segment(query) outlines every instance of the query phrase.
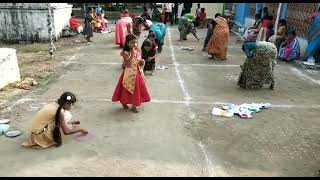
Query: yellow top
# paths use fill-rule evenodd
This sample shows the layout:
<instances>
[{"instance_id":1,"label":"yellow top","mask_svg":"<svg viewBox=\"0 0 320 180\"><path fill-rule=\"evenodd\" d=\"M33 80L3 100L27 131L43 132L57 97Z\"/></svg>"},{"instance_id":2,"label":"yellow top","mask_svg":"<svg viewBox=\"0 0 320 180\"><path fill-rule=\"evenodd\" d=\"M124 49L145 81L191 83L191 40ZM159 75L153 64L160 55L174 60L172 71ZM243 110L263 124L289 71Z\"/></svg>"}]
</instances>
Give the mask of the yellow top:
<instances>
[{"instance_id":1,"label":"yellow top","mask_svg":"<svg viewBox=\"0 0 320 180\"><path fill-rule=\"evenodd\" d=\"M32 121L31 134L28 141L24 142L22 145L26 147L42 148L46 148L50 146L55 144L53 137L53 130L55 126L55 118L56 112L59 106L56 102L53 102L43 107L34 117ZM63 109L60 111L63 112Z\"/></svg>"},{"instance_id":2,"label":"yellow top","mask_svg":"<svg viewBox=\"0 0 320 180\"><path fill-rule=\"evenodd\" d=\"M278 32L278 34L281 38L285 38L286 29L285 26L280 26Z\"/></svg>"}]
</instances>

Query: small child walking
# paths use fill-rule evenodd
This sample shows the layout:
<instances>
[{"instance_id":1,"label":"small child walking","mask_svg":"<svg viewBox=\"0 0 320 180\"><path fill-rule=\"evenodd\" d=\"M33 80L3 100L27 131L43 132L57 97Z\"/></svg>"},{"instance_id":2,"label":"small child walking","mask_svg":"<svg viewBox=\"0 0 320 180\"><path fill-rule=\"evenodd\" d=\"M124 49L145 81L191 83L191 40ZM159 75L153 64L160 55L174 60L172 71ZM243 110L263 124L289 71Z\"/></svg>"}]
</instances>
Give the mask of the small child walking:
<instances>
[{"instance_id":1,"label":"small child walking","mask_svg":"<svg viewBox=\"0 0 320 180\"><path fill-rule=\"evenodd\" d=\"M153 76L153 73L155 69L155 60L157 51L156 47L157 48L156 44L151 41L152 40L146 39L143 43L141 47L142 55L142 59L144 59L145 60L144 73L146 73L146 71L151 71L151 74L149 75Z\"/></svg>"},{"instance_id":2,"label":"small child walking","mask_svg":"<svg viewBox=\"0 0 320 180\"><path fill-rule=\"evenodd\" d=\"M149 102L151 99L145 82L144 75L142 67L144 66L144 61L141 57L141 52L138 47L138 38L133 34L128 34L126 37L125 45L122 52L120 54L123 58L123 65L124 69L119 79L113 95L111 100L114 102L120 101L124 109L129 109L128 104L132 105L131 111L138 113L140 105L145 102Z\"/></svg>"}]
</instances>

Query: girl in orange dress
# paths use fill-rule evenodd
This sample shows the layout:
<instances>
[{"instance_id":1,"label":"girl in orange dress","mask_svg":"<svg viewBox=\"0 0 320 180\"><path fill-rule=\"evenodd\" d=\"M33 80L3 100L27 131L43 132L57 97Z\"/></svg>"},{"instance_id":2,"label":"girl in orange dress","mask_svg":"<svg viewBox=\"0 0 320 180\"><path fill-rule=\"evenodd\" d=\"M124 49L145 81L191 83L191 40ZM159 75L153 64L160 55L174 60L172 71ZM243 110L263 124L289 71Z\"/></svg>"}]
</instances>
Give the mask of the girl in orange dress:
<instances>
[{"instance_id":1,"label":"girl in orange dress","mask_svg":"<svg viewBox=\"0 0 320 180\"><path fill-rule=\"evenodd\" d=\"M214 25L213 30L213 34L210 39L208 43L208 55L209 53L212 57L209 58L212 59L216 58L222 60L226 60L227 58L227 51L229 32L229 28L227 20L221 16L220 17L220 14L215 16L217 17L213 19Z\"/></svg>"}]
</instances>

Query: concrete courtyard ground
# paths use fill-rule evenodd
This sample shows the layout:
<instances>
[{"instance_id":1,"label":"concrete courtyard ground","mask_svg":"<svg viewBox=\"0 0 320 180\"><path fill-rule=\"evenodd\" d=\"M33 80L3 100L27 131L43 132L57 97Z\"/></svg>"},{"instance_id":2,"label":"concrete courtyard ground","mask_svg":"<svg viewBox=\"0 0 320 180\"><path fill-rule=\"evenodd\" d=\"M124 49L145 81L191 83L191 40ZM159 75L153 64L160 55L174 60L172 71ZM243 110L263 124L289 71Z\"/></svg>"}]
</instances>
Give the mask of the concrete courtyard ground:
<instances>
[{"instance_id":1,"label":"concrete courtyard ground","mask_svg":"<svg viewBox=\"0 0 320 180\"><path fill-rule=\"evenodd\" d=\"M2 109L0 117L12 119L11 125L25 130L24 134L16 138L0 137L0 151L1 155L0 176L317 176L317 172L320 167L320 123L319 119L320 101L319 93L320 79L320 72L296 68L291 64L279 62L275 71L276 85L273 91L266 87L258 90L243 90L235 85L240 71L240 65L245 59L239 44L235 43L238 37L230 33L227 61L211 61L201 50L206 31L202 29L198 30L200 43L190 34L187 41L180 42L177 26L169 26L163 51L157 60L157 65L166 65L169 69L156 71L154 76L145 76L153 102L144 104L138 114L122 109L120 104L111 102L111 97L121 72L120 48L113 45L114 33L106 34L94 34L93 43L86 44L72 55L61 70L57 71L51 82L45 86L40 86L20 97L7 108ZM77 142L70 136L63 136L64 143L61 147L42 150L24 149L19 146L29 135L28 130L31 126L31 119L42 106L58 98L65 91L74 92L79 100L72 111L74 119L79 119L83 127L96 134L96 138L86 142ZM241 119L236 116L229 118L211 116L212 107L218 107L224 103L271 103L273 106L254 115L253 119ZM193 47L194 51L181 50L180 47ZM143 32L139 42L141 44L147 33Z\"/></svg>"}]
</instances>

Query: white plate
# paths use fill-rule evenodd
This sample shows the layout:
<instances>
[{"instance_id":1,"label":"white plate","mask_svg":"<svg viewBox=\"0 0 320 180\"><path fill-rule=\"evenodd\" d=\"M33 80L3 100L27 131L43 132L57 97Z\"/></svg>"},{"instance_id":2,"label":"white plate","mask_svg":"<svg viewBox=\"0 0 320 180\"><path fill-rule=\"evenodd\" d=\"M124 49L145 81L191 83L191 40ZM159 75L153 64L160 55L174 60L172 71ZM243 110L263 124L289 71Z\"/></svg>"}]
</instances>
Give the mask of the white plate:
<instances>
[{"instance_id":1,"label":"white plate","mask_svg":"<svg viewBox=\"0 0 320 180\"><path fill-rule=\"evenodd\" d=\"M10 126L7 124L0 124L0 134L5 133L9 130Z\"/></svg>"},{"instance_id":2,"label":"white plate","mask_svg":"<svg viewBox=\"0 0 320 180\"><path fill-rule=\"evenodd\" d=\"M8 119L0 119L0 124L6 124L10 122L10 120Z\"/></svg>"},{"instance_id":3,"label":"white plate","mask_svg":"<svg viewBox=\"0 0 320 180\"><path fill-rule=\"evenodd\" d=\"M24 132L21 130L11 130L7 131L5 135L8 137L16 137L22 134Z\"/></svg>"}]
</instances>

